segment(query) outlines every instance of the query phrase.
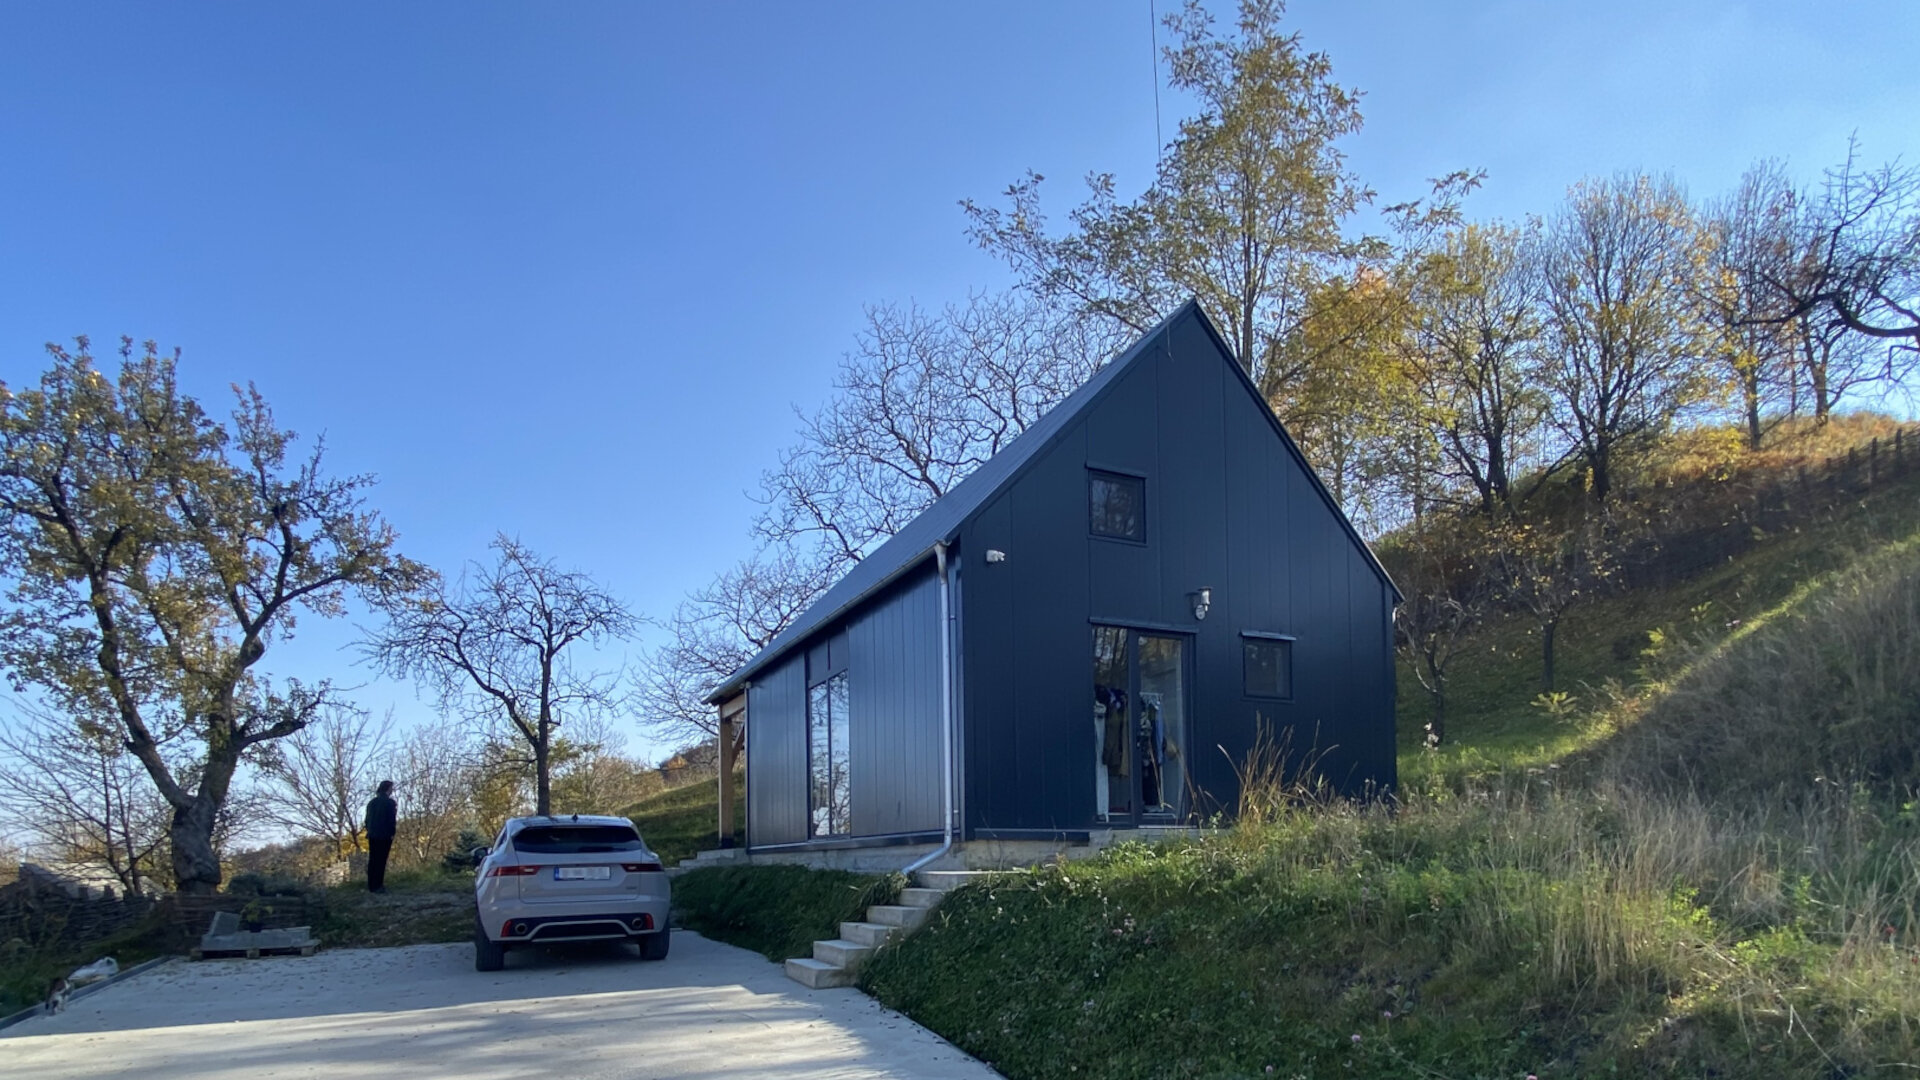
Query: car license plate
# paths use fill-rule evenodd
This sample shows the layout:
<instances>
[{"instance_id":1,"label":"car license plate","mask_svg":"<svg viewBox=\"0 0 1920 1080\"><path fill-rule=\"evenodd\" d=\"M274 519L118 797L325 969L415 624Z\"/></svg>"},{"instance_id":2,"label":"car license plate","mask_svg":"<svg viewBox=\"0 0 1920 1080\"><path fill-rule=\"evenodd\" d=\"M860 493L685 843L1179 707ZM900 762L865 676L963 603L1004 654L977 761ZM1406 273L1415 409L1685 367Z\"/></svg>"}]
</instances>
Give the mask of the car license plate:
<instances>
[{"instance_id":1,"label":"car license plate","mask_svg":"<svg viewBox=\"0 0 1920 1080\"><path fill-rule=\"evenodd\" d=\"M581 866L569 867L563 866L555 868L554 875L556 880L609 880L611 875L611 867L603 866Z\"/></svg>"}]
</instances>

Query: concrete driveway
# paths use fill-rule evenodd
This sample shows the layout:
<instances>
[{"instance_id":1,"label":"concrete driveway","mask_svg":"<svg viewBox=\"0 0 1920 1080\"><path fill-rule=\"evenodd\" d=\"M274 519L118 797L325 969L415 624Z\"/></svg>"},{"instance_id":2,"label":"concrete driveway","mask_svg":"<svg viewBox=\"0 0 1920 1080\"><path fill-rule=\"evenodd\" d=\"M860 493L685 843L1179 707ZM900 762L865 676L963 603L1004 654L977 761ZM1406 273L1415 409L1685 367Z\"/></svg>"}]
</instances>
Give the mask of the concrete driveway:
<instances>
[{"instance_id":1,"label":"concrete driveway","mask_svg":"<svg viewBox=\"0 0 1920 1080\"><path fill-rule=\"evenodd\" d=\"M75 1002L60 1016L35 1018L5 1030L0 1055L6 1075L42 1078L170 1078L361 1077L413 1080L510 1077L646 1078L779 1077L785 1078L987 1080L998 1075L919 1026L852 989L807 990L758 955L676 930L669 960L641 963L632 951L589 948L511 953L502 973L477 974L467 944L324 951L313 957L181 962L160 966Z\"/></svg>"}]
</instances>

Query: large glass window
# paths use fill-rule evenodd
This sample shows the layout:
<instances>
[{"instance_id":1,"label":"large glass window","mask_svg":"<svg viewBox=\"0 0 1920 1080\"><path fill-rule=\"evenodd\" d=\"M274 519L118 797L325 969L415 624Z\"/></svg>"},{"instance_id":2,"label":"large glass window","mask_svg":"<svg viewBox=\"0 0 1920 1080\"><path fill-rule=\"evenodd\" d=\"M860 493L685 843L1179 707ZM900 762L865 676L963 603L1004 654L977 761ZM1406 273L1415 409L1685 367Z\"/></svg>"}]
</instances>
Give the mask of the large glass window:
<instances>
[{"instance_id":1,"label":"large glass window","mask_svg":"<svg viewBox=\"0 0 1920 1080\"><path fill-rule=\"evenodd\" d=\"M1123 539L1145 542L1145 480L1138 477L1089 469L1090 532L1095 536Z\"/></svg>"},{"instance_id":2,"label":"large glass window","mask_svg":"<svg viewBox=\"0 0 1920 1080\"><path fill-rule=\"evenodd\" d=\"M810 688L808 705L810 837L847 835L850 831L850 773L847 675L843 671Z\"/></svg>"}]
</instances>

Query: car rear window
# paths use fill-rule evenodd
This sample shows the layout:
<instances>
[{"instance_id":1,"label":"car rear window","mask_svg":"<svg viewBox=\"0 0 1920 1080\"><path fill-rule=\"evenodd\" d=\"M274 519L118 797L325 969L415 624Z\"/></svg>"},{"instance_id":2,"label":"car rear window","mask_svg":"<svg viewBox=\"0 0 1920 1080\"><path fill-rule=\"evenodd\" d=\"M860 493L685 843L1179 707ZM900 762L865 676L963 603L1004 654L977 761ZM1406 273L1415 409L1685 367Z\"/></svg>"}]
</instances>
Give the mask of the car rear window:
<instances>
[{"instance_id":1,"label":"car rear window","mask_svg":"<svg viewBox=\"0 0 1920 1080\"><path fill-rule=\"evenodd\" d=\"M532 826L521 829L513 838L513 847L519 852L562 854L637 851L645 848L634 828L622 825L557 825L553 826Z\"/></svg>"}]
</instances>

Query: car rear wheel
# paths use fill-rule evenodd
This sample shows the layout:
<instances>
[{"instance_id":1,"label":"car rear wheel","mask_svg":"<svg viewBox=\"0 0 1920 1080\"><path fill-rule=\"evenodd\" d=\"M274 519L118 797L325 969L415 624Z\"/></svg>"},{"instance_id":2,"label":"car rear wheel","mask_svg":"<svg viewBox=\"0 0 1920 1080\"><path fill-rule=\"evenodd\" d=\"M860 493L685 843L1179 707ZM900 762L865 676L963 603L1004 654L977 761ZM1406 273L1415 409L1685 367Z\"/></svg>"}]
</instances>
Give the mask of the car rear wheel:
<instances>
[{"instance_id":1,"label":"car rear wheel","mask_svg":"<svg viewBox=\"0 0 1920 1080\"><path fill-rule=\"evenodd\" d=\"M496 972L502 970L504 964L505 946L489 938L483 926L476 922L474 930L475 970L481 972Z\"/></svg>"},{"instance_id":2,"label":"car rear wheel","mask_svg":"<svg viewBox=\"0 0 1920 1080\"><path fill-rule=\"evenodd\" d=\"M670 931L665 929L639 937L640 959L648 961L657 961L667 959L670 947Z\"/></svg>"}]
</instances>

